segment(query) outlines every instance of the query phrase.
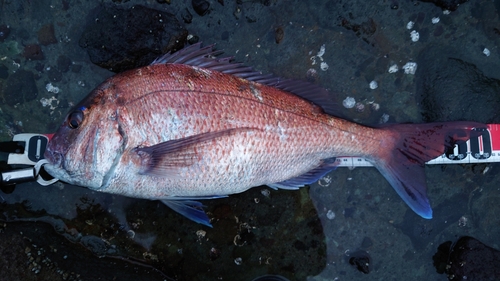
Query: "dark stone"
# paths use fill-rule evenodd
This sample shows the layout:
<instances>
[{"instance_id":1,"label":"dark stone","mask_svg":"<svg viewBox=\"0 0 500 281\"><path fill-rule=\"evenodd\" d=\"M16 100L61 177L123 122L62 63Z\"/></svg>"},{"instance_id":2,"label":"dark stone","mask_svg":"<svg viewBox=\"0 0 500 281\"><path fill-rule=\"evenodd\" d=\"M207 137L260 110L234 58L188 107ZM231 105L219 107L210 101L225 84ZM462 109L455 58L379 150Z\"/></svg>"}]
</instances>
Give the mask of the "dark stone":
<instances>
[{"instance_id":1,"label":"dark stone","mask_svg":"<svg viewBox=\"0 0 500 281\"><path fill-rule=\"evenodd\" d=\"M476 66L452 55L455 51L448 47L430 46L422 50L417 59L418 67L415 77L417 77L417 87L418 101L421 106L423 121L427 122L450 121L464 120L488 123L500 122L500 94L500 80L485 76Z\"/></svg>"},{"instance_id":2,"label":"dark stone","mask_svg":"<svg viewBox=\"0 0 500 281\"><path fill-rule=\"evenodd\" d=\"M188 38L188 43L190 44L194 44L199 42L199 37L197 35L193 35L189 40Z\"/></svg>"},{"instance_id":3,"label":"dark stone","mask_svg":"<svg viewBox=\"0 0 500 281\"><path fill-rule=\"evenodd\" d=\"M44 55L40 46L41 45L35 44L29 44L31 45L26 45L23 51L23 57L24 57L29 60L42 60L44 59Z\"/></svg>"},{"instance_id":4,"label":"dark stone","mask_svg":"<svg viewBox=\"0 0 500 281\"><path fill-rule=\"evenodd\" d=\"M356 269L365 274L367 274L371 271L369 267L371 262L371 258L367 252L362 250L359 250L348 254L348 258L349 264L353 265Z\"/></svg>"},{"instance_id":5,"label":"dark stone","mask_svg":"<svg viewBox=\"0 0 500 281\"><path fill-rule=\"evenodd\" d=\"M21 69L14 73L9 76L6 82L5 87L0 97L3 103L13 106L19 103L24 103L33 100L37 97L38 92L37 87L35 81L34 74L30 71L23 70Z\"/></svg>"},{"instance_id":6,"label":"dark stone","mask_svg":"<svg viewBox=\"0 0 500 281\"><path fill-rule=\"evenodd\" d=\"M447 273L449 280L500 280L500 251L490 247L472 237L465 236L460 238L453 244L449 241L440 245L437 252L433 257L434 265L438 273Z\"/></svg>"},{"instance_id":7,"label":"dark stone","mask_svg":"<svg viewBox=\"0 0 500 281\"><path fill-rule=\"evenodd\" d=\"M445 10L455 11L458 7L459 5L464 3L468 1L469 0L420 0L418 1L424 2L428 2L432 3L437 6Z\"/></svg>"},{"instance_id":8,"label":"dark stone","mask_svg":"<svg viewBox=\"0 0 500 281\"><path fill-rule=\"evenodd\" d=\"M79 45L87 50L91 60L95 64L112 71L119 72L147 65L156 58L167 52L182 48L186 40L187 32L173 14L148 8L139 5L126 9L121 9L114 6L106 6L100 7L97 16L89 17L89 23L79 41Z\"/></svg>"},{"instance_id":9,"label":"dark stone","mask_svg":"<svg viewBox=\"0 0 500 281\"><path fill-rule=\"evenodd\" d=\"M188 24L193 22L192 21L193 17L189 10L186 8L182 10L181 15L182 18L184 22Z\"/></svg>"},{"instance_id":10,"label":"dark stone","mask_svg":"<svg viewBox=\"0 0 500 281\"><path fill-rule=\"evenodd\" d=\"M72 63L71 59L68 57L64 55L60 55L57 60L57 64L58 70L62 72L66 72L69 71L70 67Z\"/></svg>"},{"instance_id":11,"label":"dark stone","mask_svg":"<svg viewBox=\"0 0 500 281\"><path fill-rule=\"evenodd\" d=\"M38 39L39 43L43 45L47 45L54 44L58 42L55 36L55 33L53 24L48 24L41 27L38 32Z\"/></svg>"},{"instance_id":12,"label":"dark stone","mask_svg":"<svg viewBox=\"0 0 500 281\"><path fill-rule=\"evenodd\" d=\"M221 35L221 40L225 40L225 41L229 39L229 32L227 31L223 31Z\"/></svg>"},{"instance_id":13,"label":"dark stone","mask_svg":"<svg viewBox=\"0 0 500 281\"><path fill-rule=\"evenodd\" d=\"M8 73L8 69L5 65L1 64L0 67L0 79L7 79L9 75Z\"/></svg>"},{"instance_id":14,"label":"dark stone","mask_svg":"<svg viewBox=\"0 0 500 281\"><path fill-rule=\"evenodd\" d=\"M277 44L281 43L281 42L284 38L284 31L283 27L280 26L275 29L275 41Z\"/></svg>"},{"instance_id":15,"label":"dark stone","mask_svg":"<svg viewBox=\"0 0 500 281\"><path fill-rule=\"evenodd\" d=\"M198 15L203 16L208 13L210 7L210 3L208 1L204 0L192 0L192 4L193 8Z\"/></svg>"},{"instance_id":16,"label":"dark stone","mask_svg":"<svg viewBox=\"0 0 500 281\"><path fill-rule=\"evenodd\" d=\"M258 20L257 19L254 15L248 15L250 16L246 16L247 22L250 23L254 23Z\"/></svg>"},{"instance_id":17,"label":"dark stone","mask_svg":"<svg viewBox=\"0 0 500 281\"><path fill-rule=\"evenodd\" d=\"M9 36L10 32L10 26L3 24L1 25L0 26L0 42L2 42Z\"/></svg>"},{"instance_id":18,"label":"dark stone","mask_svg":"<svg viewBox=\"0 0 500 281\"><path fill-rule=\"evenodd\" d=\"M397 10L399 7L399 5L397 1L393 0L391 4L390 3L390 8L394 10Z\"/></svg>"}]
</instances>

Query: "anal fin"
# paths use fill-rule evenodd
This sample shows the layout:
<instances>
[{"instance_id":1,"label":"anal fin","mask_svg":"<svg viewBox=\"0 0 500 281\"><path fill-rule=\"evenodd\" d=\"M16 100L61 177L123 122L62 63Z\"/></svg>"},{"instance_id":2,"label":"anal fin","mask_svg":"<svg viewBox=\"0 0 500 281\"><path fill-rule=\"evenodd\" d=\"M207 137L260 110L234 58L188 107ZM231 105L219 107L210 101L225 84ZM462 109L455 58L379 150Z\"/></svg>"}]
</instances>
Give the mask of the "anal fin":
<instances>
[{"instance_id":1,"label":"anal fin","mask_svg":"<svg viewBox=\"0 0 500 281\"><path fill-rule=\"evenodd\" d=\"M336 169L337 165L336 158L330 158L322 160L320 165L306 173L301 175L278 183L268 184L268 186L274 189L280 189L295 190L300 188L306 185L311 184L315 182L324 176L328 173Z\"/></svg>"}]
</instances>

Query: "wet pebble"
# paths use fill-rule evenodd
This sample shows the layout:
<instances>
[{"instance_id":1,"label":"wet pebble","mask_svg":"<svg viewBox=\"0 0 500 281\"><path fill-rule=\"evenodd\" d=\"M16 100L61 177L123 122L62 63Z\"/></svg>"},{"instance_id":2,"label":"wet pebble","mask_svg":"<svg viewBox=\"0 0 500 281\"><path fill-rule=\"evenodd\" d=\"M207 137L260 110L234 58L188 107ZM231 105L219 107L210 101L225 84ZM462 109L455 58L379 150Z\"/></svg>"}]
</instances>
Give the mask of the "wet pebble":
<instances>
[{"instance_id":1,"label":"wet pebble","mask_svg":"<svg viewBox=\"0 0 500 281\"><path fill-rule=\"evenodd\" d=\"M38 32L38 40L40 44L44 45L48 45L57 43L57 38L56 38L53 24L48 24L41 27Z\"/></svg>"},{"instance_id":2,"label":"wet pebble","mask_svg":"<svg viewBox=\"0 0 500 281\"><path fill-rule=\"evenodd\" d=\"M275 29L275 41L277 44L281 43L282 39L283 41L284 35L284 29L280 26Z\"/></svg>"},{"instance_id":3,"label":"wet pebble","mask_svg":"<svg viewBox=\"0 0 500 281\"><path fill-rule=\"evenodd\" d=\"M40 46L41 45L35 44L28 44L30 45L26 45L23 51L23 57L24 57L29 60L43 60L44 58L44 54Z\"/></svg>"},{"instance_id":4,"label":"wet pebble","mask_svg":"<svg viewBox=\"0 0 500 281\"><path fill-rule=\"evenodd\" d=\"M189 10L186 7L183 11L182 9L181 16L184 22L188 24L193 22L192 21L193 17Z\"/></svg>"},{"instance_id":5,"label":"wet pebble","mask_svg":"<svg viewBox=\"0 0 500 281\"><path fill-rule=\"evenodd\" d=\"M8 25L3 24L1 25L0 26L0 42L2 42L9 36L10 32L10 26Z\"/></svg>"},{"instance_id":6,"label":"wet pebble","mask_svg":"<svg viewBox=\"0 0 500 281\"><path fill-rule=\"evenodd\" d=\"M208 1L204 0L192 0L192 4L193 8L198 15L203 16L208 13L210 7L210 3Z\"/></svg>"},{"instance_id":7,"label":"wet pebble","mask_svg":"<svg viewBox=\"0 0 500 281\"><path fill-rule=\"evenodd\" d=\"M362 273L367 274L370 272L370 267L369 269L370 263L370 257L369 255L366 251L360 250L349 254L349 263Z\"/></svg>"}]
</instances>

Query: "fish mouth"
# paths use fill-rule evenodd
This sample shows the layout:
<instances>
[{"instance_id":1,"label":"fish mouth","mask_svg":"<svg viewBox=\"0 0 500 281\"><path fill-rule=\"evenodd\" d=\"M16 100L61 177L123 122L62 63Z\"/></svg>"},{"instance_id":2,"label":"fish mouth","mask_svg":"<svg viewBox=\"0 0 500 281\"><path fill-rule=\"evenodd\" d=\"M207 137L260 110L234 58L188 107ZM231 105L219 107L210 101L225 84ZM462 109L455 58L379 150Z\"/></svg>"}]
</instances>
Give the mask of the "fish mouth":
<instances>
[{"instance_id":1,"label":"fish mouth","mask_svg":"<svg viewBox=\"0 0 500 281\"><path fill-rule=\"evenodd\" d=\"M63 157L61 153L56 151L51 151L50 149L46 149L45 153L44 154L44 158L53 166L62 166L64 157Z\"/></svg>"}]
</instances>

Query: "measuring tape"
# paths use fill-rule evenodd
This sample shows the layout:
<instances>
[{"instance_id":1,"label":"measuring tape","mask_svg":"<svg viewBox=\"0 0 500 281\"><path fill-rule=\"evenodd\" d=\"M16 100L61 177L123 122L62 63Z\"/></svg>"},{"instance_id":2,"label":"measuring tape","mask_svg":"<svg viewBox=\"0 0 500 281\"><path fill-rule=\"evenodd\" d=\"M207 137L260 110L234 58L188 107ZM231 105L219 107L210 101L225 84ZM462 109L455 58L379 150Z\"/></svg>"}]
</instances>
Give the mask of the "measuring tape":
<instances>
[{"instance_id":1,"label":"measuring tape","mask_svg":"<svg viewBox=\"0 0 500 281\"><path fill-rule=\"evenodd\" d=\"M474 137L465 142L460 142L440 156L425 163L428 164L464 164L481 163L500 162L500 124L488 124L486 129L478 130L481 134L479 137ZM350 168L357 167L374 167L370 162L363 158L357 157L336 157L337 167L346 167Z\"/></svg>"}]
</instances>

